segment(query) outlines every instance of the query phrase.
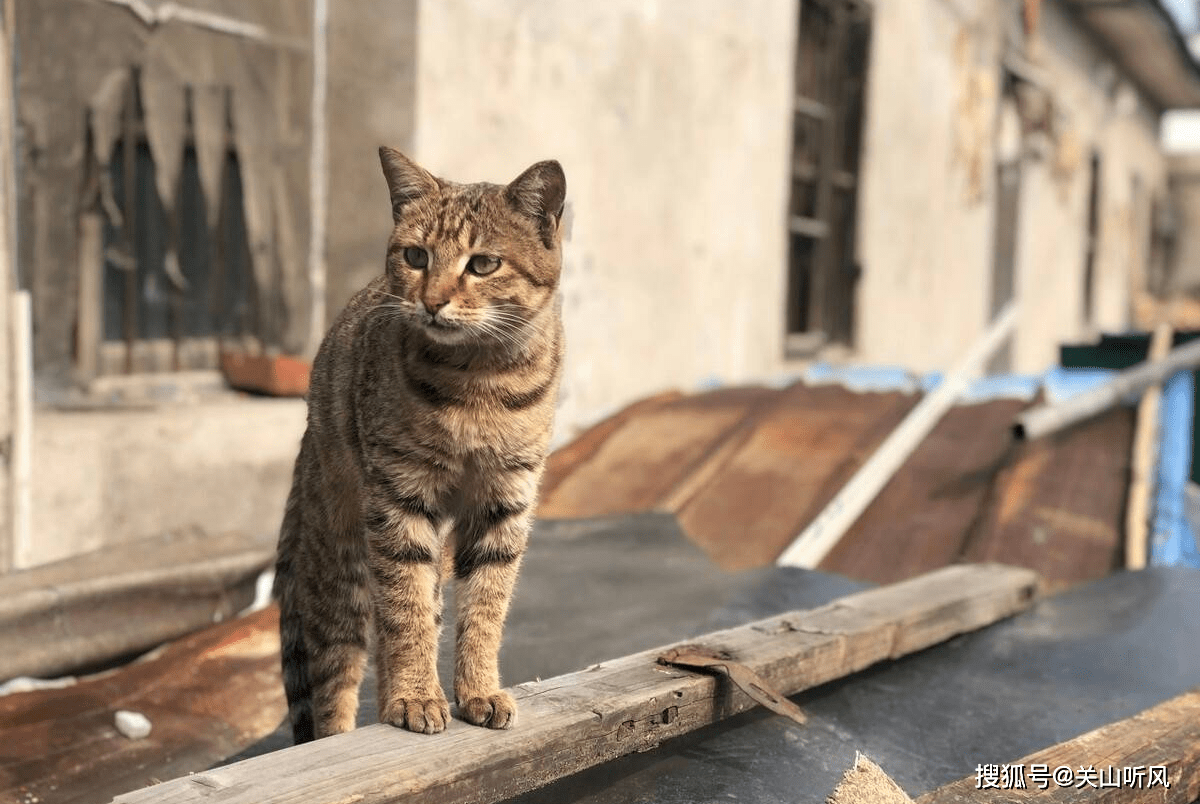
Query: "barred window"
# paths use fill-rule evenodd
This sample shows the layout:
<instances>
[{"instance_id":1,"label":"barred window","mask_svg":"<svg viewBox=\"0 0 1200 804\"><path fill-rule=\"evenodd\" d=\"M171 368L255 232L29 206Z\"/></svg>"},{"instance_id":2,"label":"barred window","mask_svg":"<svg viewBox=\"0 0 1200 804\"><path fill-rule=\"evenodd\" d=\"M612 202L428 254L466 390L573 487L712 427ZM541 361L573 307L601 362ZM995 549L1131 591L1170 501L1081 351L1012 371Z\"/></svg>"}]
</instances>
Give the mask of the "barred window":
<instances>
[{"instance_id":1,"label":"barred window","mask_svg":"<svg viewBox=\"0 0 1200 804\"><path fill-rule=\"evenodd\" d=\"M189 115L175 200L170 210L163 204L158 187L155 163L147 135L136 74L128 83L119 136L106 166L95 166L88 207L102 219L98 243L81 242L81 248L101 248L100 279L95 301L101 308L90 338L83 332L78 340L84 359L95 375L173 371L217 368L221 349L235 341L241 348L257 340L256 295L243 207L241 175L237 155L228 136L217 203L207 204Z\"/></svg>"}]
</instances>

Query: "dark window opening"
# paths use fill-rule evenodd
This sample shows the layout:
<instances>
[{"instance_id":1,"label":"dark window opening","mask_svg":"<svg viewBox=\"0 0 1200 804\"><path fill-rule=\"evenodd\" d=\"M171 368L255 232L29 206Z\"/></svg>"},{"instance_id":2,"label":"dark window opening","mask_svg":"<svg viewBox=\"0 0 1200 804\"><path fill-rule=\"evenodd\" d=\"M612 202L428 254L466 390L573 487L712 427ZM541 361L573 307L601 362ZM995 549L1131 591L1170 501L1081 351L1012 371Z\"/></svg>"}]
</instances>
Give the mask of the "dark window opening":
<instances>
[{"instance_id":1,"label":"dark window opening","mask_svg":"<svg viewBox=\"0 0 1200 804\"><path fill-rule=\"evenodd\" d=\"M210 221L189 119L173 213L166 209L157 190L155 162L146 135L136 80L130 82L120 133L109 162L106 178L111 193L107 204L96 199L94 207L105 211L100 246L102 251L96 372L102 374L217 368L220 346L229 339L243 343L257 335L257 290L252 276L249 241L243 212L241 175L237 156L231 145L225 154L216 219Z\"/></svg>"},{"instance_id":2,"label":"dark window opening","mask_svg":"<svg viewBox=\"0 0 1200 804\"><path fill-rule=\"evenodd\" d=\"M857 0L802 0L795 68L792 175L789 208L789 270L786 307L787 351L796 355L827 342L850 343L854 327L854 296L859 272L855 251L856 202L870 36L869 6Z\"/></svg>"},{"instance_id":3,"label":"dark window opening","mask_svg":"<svg viewBox=\"0 0 1200 804\"><path fill-rule=\"evenodd\" d=\"M988 320L994 320L999 313L1015 297L1020 218L1020 207L1022 176L1021 150L1019 144L1015 151L1001 155L996 162L996 188L994 213L992 278ZM1011 370L1013 341L1009 338L988 363L987 370L989 374L1005 373ZM1015 76L1006 73L1003 80L1001 121L1006 108L1015 114L1017 89Z\"/></svg>"},{"instance_id":4,"label":"dark window opening","mask_svg":"<svg viewBox=\"0 0 1200 804\"><path fill-rule=\"evenodd\" d=\"M1082 298L1083 319L1085 324L1090 324L1094 319L1095 270L1099 244L1099 194L1101 162L1098 152L1093 152L1090 159L1087 222Z\"/></svg>"}]
</instances>

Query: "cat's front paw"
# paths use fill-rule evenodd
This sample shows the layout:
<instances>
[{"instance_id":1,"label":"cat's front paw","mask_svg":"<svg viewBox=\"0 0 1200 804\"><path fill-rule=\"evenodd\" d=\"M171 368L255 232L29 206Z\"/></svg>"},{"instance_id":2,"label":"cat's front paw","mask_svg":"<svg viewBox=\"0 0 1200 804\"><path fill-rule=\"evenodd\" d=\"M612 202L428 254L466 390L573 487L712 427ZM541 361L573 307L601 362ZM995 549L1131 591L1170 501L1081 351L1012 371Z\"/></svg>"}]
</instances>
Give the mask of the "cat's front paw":
<instances>
[{"instance_id":1,"label":"cat's front paw","mask_svg":"<svg viewBox=\"0 0 1200 804\"><path fill-rule=\"evenodd\" d=\"M498 729L508 729L516 723L517 711L515 702L511 695L503 690L486 696L468 698L459 702L459 716L465 721L475 725Z\"/></svg>"},{"instance_id":2,"label":"cat's front paw","mask_svg":"<svg viewBox=\"0 0 1200 804\"><path fill-rule=\"evenodd\" d=\"M385 723L419 733L432 734L444 731L450 720L449 705L444 695L436 697L394 698L381 709L380 720Z\"/></svg>"}]
</instances>

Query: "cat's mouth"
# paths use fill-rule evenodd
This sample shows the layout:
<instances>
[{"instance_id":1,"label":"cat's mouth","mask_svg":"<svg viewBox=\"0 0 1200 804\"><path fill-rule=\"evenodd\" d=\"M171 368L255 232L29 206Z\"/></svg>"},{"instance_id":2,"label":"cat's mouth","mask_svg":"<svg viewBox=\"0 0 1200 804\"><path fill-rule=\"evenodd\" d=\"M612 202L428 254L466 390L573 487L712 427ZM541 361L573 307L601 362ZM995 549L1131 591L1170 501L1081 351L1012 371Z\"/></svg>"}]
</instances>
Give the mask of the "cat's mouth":
<instances>
[{"instance_id":1,"label":"cat's mouth","mask_svg":"<svg viewBox=\"0 0 1200 804\"><path fill-rule=\"evenodd\" d=\"M424 330L428 336L437 341L445 343L457 343L463 338L465 331L460 322L447 320L436 317L425 319Z\"/></svg>"}]
</instances>

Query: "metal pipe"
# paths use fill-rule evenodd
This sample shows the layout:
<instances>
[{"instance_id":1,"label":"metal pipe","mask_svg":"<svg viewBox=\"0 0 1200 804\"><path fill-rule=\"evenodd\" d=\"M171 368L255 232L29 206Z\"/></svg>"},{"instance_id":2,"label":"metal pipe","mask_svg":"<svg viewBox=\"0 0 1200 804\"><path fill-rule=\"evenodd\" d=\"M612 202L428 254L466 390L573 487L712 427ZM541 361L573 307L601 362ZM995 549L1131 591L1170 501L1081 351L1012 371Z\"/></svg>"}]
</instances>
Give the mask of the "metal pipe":
<instances>
[{"instance_id":1,"label":"metal pipe","mask_svg":"<svg viewBox=\"0 0 1200 804\"><path fill-rule=\"evenodd\" d=\"M1018 305L1011 301L1000 313L982 337L937 388L927 394L822 511L775 561L780 566L816 567L832 549L949 409L955 404L969 384L1014 331L1018 316Z\"/></svg>"},{"instance_id":2,"label":"metal pipe","mask_svg":"<svg viewBox=\"0 0 1200 804\"><path fill-rule=\"evenodd\" d=\"M1200 365L1200 339L1172 350L1162 361L1146 361L1117 374L1111 381L1097 388L1060 403L1042 405L1020 415L1013 426L1014 436L1019 439L1034 439L1067 428L1116 406L1129 397L1138 395L1154 384L1181 370L1193 369Z\"/></svg>"}]
</instances>

